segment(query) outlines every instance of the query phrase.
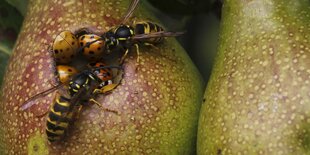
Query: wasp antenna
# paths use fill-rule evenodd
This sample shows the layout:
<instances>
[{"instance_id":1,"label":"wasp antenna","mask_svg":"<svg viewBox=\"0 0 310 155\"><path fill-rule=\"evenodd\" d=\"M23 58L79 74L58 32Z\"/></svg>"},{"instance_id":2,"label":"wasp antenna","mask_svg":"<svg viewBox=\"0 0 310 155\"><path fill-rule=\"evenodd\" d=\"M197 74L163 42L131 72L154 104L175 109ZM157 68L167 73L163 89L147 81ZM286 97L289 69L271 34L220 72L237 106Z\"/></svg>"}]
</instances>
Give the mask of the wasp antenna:
<instances>
[{"instance_id":1,"label":"wasp antenna","mask_svg":"<svg viewBox=\"0 0 310 155\"><path fill-rule=\"evenodd\" d=\"M130 5L125 15L122 20L121 24L123 24L127 22L128 20L132 15L138 4L140 0L132 0Z\"/></svg>"},{"instance_id":2,"label":"wasp antenna","mask_svg":"<svg viewBox=\"0 0 310 155\"><path fill-rule=\"evenodd\" d=\"M35 104L37 102L32 102L35 100L43 96L45 96L61 87L65 84L62 84L64 83L59 84L40 93L33 96L24 102L24 104L19 108L24 111L25 110L29 108Z\"/></svg>"}]
</instances>

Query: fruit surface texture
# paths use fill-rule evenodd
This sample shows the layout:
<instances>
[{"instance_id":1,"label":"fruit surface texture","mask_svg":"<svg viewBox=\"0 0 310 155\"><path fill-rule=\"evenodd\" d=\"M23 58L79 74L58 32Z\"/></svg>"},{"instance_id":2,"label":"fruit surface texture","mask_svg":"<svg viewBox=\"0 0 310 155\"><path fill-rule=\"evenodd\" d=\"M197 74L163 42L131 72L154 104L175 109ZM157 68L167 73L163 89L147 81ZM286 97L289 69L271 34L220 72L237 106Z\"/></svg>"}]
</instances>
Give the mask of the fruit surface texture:
<instances>
[{"instance_id":1,"label":"fruit surface texture","mask_svg":"<svg viewBox=\"0 0 310 155\"><path fill-rule=\"evenodd\" d=\"M123 64L124 74L121 84L108 95L99 95L96 99L103 107L116 110L117 114L103 110L94 104L85 106L69 131L67 136L61 142L49 143L45 134L46 116L42 116L50 107L57 91L36 100L37 104L23 111L19 107L32 96L52 87L57 81L56 70L52 52L48 52L48 45L52 45L55 37L61 32L66 30L74 33L82 28L86 28L99 35L115 25L119 24L129 5L129 0L86 1L82 0L70 1L50 1L30 0L27 14L7 69L0 99L0 154L135 154L191 154L195 151L198 116L204 89L204 83L200 75L183 49L174 38L168 38L156 48L145 47L141 46L139 63L136 62L136 53L131 51ZM151 19L158 22L145 8L142 3L135 11L136 20Z\"/></svg>"},{"instance_id":2,"label":"fruit surface texture","mask_svg":"<svg viewBox=\"0 0 310 155\"><path fill-rule=\"evenodd\" d=\"M205 94L205 101L202 106L199 122L197 151L199 155L256 154L310 154L310 148L310 67L310 1L305 0L224 0L218 56L209 82Z\"/></svg>"}]
</instances>

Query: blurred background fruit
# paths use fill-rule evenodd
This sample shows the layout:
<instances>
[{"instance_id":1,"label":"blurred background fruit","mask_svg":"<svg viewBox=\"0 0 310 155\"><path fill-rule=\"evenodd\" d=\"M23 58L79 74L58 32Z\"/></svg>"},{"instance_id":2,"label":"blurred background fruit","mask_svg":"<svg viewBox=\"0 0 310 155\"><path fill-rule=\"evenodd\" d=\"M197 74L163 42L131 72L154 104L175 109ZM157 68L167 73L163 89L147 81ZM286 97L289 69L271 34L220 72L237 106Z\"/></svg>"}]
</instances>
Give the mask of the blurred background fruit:
<instances>
[{"instance_id":1,"label":"blurred background fruit","mask_svg":"<svg viewBox=\"0 0 310 155\"><path fill-rule=\"evenodd\" d=\"M299 154L310 154L309 144L310 136L310 93L310 47L309 43L310 33L310 0L253 0L249 1L239 0L225 0L223 10L218 54L205 96L205 101L202 106L199 124L198 137L198 155L204 155L215 154L219 155L226 154Z\"/></svg>"},{"instance_id":2,"label":"blurred background fruit","mask_svg":"<svg viewBox=\"0 0 310 155\"><path fill-rule=\"evenodd\" d=\"M13 47L21 26L23 19L22 15L19 13L17 9L16 9L5 1L0 1L0 87L2 82L3 76L7 62L12 52Z\"/></svg>"}]
</instances>

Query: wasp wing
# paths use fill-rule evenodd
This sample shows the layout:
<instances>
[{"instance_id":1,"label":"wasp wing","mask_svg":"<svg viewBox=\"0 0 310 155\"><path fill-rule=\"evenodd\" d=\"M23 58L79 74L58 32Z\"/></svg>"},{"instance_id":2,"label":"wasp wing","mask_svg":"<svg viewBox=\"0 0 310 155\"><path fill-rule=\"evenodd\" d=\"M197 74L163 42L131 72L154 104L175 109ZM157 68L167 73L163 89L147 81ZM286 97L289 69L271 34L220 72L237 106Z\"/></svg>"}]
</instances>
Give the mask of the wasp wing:
<instances>
[{"instance_id":1,"label":"wasp wing","mask_svg":"<svg viewBox=\"0 0 310 155\"><path fill-rule=\"evenodd\" d=\"M56 120L56 125L58 125L63 122L65 122L69 119L71 119L71 116L68 115L72 114L73 116L74 108L79 105L78 103L80 102L81 96L82 95L83 95L88 92L85 91L87 91L86 88L82 87L84 88L80 88L78 92L73 95L69 100L69 107L67 112L60 113L62 114L61 115L57 121Z\"/></svg>"},{"instance_id":2,"label":"wasp wing","mask_svg":"<svg viewBox=\"0 0 310 155\"><path fill-rule=\"evenodd\" d=\"M131 17L139 2L139 0L132 0L132 1L123 19L121 24L122 24L126 23L129 18Z\"/></svg>"},{"instance_id":3,"label":"wasp wing","mask_svg":"<svg viewBox=\"0 0 310 155\"><path fill-rule=\"evenodd\" d=\"M69 109L72 110L77 104L78 106L78 103L82 97L83 94L84 96L87 92L87 89L84 87L83 87L79 89L79 91L72 96L69 103L70 103Z\"/></svg>"},{"instance_id":4,"label":"wasp wing","mask_svg":"<svg viewBox=\"0 0 310 155\"><path fill-rule=\"evenodd\" d=\"M61 83L57 85L42 92L33 96L23 103L24 104L20 107L23 111L31 107L38 102L33 102L37 99L41 97L45 96L58 89L64 85L65 84Z\"/></svg>"},{"instance_id":5,"label":"wasp wing","mask_svg":"<svg viewBox=\"0 0 310 155\"><path fill-rule=\"evenodd\" d=\"M132 37L133 40L147 39L151 38L166 37L174 37L179 36L184 34L186 32L175 32L163 31L159 31L161 32L157 32L146 34L139 34Z\"/></svg>"}]
</instances>

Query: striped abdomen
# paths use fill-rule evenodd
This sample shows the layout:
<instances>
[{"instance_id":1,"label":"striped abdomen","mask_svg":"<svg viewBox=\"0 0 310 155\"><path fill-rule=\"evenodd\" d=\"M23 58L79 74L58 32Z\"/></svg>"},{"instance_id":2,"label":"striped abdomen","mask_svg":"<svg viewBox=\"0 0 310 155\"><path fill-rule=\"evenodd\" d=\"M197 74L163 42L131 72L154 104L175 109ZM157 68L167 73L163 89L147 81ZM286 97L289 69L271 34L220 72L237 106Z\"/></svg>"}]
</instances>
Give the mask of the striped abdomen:
<instances>
[{"instance_id":1,"label":"striped abdomen","mask_svg":"<svg viewBox=\"0 0 310 155\"><path fill-rule=\"evenodd\" d=\"M148 22L136 22L134 28L135 26L135 31L134 29L135 35L142 34L148 34L156 32L164 31L162 27L154 23ZM163 37L157 37L153 38L143 39L143 42L153 44L160 43L163 39Z\"/></svg>"},{"instance_id":2,"label":"striped abdomen","mask_svg":"<svg viewBox=\"0 0 310 155\"><path fill-rule=\"evenodd\" d=\"M68 99L62 96L57 96L51 109L48 115L47 121L46 132L48 139L51 142L60 140L65 134L67 130L72 119L72 114L73 112L69 110L70 104L70 99Z\"/></svg>"}]
</instances>

